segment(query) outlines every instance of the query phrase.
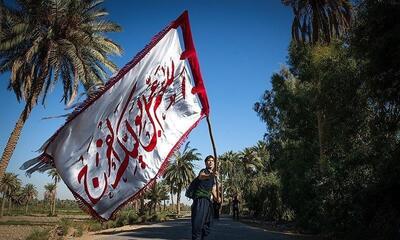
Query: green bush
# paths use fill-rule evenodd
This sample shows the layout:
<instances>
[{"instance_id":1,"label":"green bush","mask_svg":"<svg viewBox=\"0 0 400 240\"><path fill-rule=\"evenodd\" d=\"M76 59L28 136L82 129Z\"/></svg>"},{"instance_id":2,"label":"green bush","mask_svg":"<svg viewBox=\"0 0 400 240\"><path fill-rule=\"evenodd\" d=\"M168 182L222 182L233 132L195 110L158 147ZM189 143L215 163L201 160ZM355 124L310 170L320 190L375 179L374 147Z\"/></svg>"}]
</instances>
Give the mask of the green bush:
<instances>
[{"instance_id":1,"label":"green bush","mask_svg":"<svg viewBox=\"0 0 400 240\"><path fill-rule=\"evenodd\" d=\"M103 225L103 229L106 229L113 228L117 227L116 220L110 220L112 221L105 222Z\"/></svg>"},{"instance_id":2,"label":"green bush","mask_svg":"<svg viewBox=\"0 0 400 240\"><path fill-rule=\"evenodd\" d=\"M71 220L63 218L62 220L61 218L60 225L60 226L62 230L62 234L63 236L67 235L69 229L72 225L72 224Z\"/></svg>"},{"instance_id":3,"label":"green bush","mask_svg":"<svg viewBox=\"0 0 400 240\"><path fill-rule=\"evenodd\" d=\"M97 222L88 222L88 231L98 231L102 229L102 227L101 223Z\"/></svg>"},{"instance_id":4,"label":"green bush","mask_svg":"<svg viewBox=\"0 0 400 240\"><path fill-rule=\"evenodd\" d=\"M76 237L81 237L83 234L83 227L82 225L78 225L75 232L74 232L73 236Z\"/></svg>"},{"instance_id":5,"label":"green bush","mask_svg":"<svg viewBox=\"0 0 400 240\"><path fill-rule=\"evenodd\" d=\"M128 222L125 224L131 225L138 222L138 216L137 214L133 212L129 212L129 213L126 220Z\"/></svg>"},{"instance_id":6,"label":"green bush","mask_svg":"<svg viewBox=\"0 0 400 240\"><path fill-rule=\"evenodd\" d=\"M120 227L124 225L125 219L127 219L127 215L125 214L121 214L120 217L119 215L115 221L115 225L116 227Z\"/></svg>"},{"instance_id":7,"label":"green bush","mask_svg":"<svg viewBox=\"0 0 400 240\"><path fill-rule=\"evenodd\" d=\"M150 216L146 214L142 215L138 217L138 222L141 223L145 223L150 220Z\"/></svg>"},{"instance_id":8,"label":"green bush","mask_svg":"<svg viewBox=\"0 0 400 240\"><path fill-rule=\"evenodd\" d=\"M28 240L39 240L48 239L49 237L49 230L42 230L34 229L30 235L25 239Z\"/></svg>"}]
</instances>

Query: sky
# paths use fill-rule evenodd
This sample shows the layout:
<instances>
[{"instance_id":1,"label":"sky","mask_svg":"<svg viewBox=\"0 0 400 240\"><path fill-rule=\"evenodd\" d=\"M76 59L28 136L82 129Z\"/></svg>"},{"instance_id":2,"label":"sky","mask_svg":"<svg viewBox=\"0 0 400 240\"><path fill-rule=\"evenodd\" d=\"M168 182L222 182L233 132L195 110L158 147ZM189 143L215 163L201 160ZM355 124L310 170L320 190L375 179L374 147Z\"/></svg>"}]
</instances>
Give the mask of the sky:
<instances>
[{"instance_id":1,"label":"sky","mask_svg":"<svg viewBox=\"0 0 400 240\"><path fill-rule=\"evenodd\" d=\"M289 45L292 14L291 9L281 4L279 0L261 0L257 1L239 0L220 1L212 0L181 0L115 1L107 0L103 6L110 12L108 18L122 26L122 32L107 35L125 50L122 56L111 58L121 68L135 56L149 42L151 38L181 14L184 10L188 10L192 33L210 105L210 117L217 153L221 154L228 151L240 151L255 144L262 139L266 131L266 127L253 109L254 102L259 101L264 91L271 88L270 77L286 63L287 49ZM22 131L18 144L6 171L18 174L23 184L32 183L38 187L39 199L43 199L44 185L52 181L45 173L34 173L29 177L25 176L25 172L18 169L22 163L38 155L36 151L64 122L63 118L43 120L44 117L62 115L68 113L61 101L61 85L56 85L47 98L45 105L39 105L34 108ZM1 153L24 106L23 102L18 103L13 92L7 90L9 73L0 75L0 149ZM204 120L189 135L190 146L197 149L203 158L212 153L212 147L206 121ZM65 184L61 182L58 192L58 199L74 199ZM196 173L203 167L203 161L197 161Z\"/></svg>"}]
</instances>

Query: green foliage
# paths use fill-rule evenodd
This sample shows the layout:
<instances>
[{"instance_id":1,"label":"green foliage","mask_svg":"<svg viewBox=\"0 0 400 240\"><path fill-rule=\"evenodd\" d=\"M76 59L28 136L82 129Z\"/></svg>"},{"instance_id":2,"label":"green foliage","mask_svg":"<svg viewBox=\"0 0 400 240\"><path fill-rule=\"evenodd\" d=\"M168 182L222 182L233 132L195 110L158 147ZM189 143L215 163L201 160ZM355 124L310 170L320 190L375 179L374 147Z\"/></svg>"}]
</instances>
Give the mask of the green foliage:
<instances>
[{"instance_id":1,"label":"green foliage","mask_svg":"<svg viewBox=\"0 0 400 240\"><path fill-rule=\"evenodd\" d=\"M255 146L249 147L238 153L230 151L223 154L219 157L221 177L223 182L225 202L231 203L234 196L238 196L241 202L242 209L242 213L247 212L255 217L270 221L291 221L294 217L293 211L283 204L282 197L282 186L281 179L276 170L276 164L274 163L267 145L265 141L259 141ZM231 205L222 207L223 212L229 213Z\"/></svg>"},{"instance_id":2,"label":"green foliage","mask_svg":"<svg viewBox=\"0 0 400 240\"><path fill-rule=\"evenodd\" d=\"M157 206L160 206L162 201L164 200L168 200L169 198L167 190L167 186L165 182L165 181L161 182L156 182L152 188L145 194L145 198L150 200L147 204L148 208L149 206L150 213L152 209L154 214L155 213L157 212Z\"/></svg>"},{"instance_id":3,"label":"green foliage","mask_svg":"<svg viewBox=\"0 0 400 240\"><path fill-rule=\"evenodd\" d=\"M282 3L293 8L294 16L292 27L292 38L299 42L313 42L311 43L324 42L329 43L333 39L341 36L346 33L350 25L351 17L351 11L352 7L349 0L331 0L319 1L297 0L282 0Z\"/></svg>"},{"instance_id":4,"label":"green foliage","mask_svg":"<svg viewBox=\"0 0 400 240\"><path fill-rule=\"evenodd\" d=\"M304 229L331 235L336 238L361 239L397 239L400 222L400 199L396 193L400 187L398 179L400 172L399 156L400 142L399 134L400 130L400 62L399 30L400 22L400 5L394 1L365 0L360 2L357 9L354 27L351 32L349 41L332 41L323 44L316 42L311 45L292 43L289 48L288 67L271 77L272 89L266 91L254 108L267 127L266 139L271 165L280 180L280 184L269 186L270 193L279 185L281 202L289 211L281 210L282 218L294 218L297 224ZM249 207L260 211L267 206L253 196L267 196L260 186L269 181L275 183L264 174L255 178L255 184L248 191Z\"/></svg>"},{"instance_id":5,"label":"green foliage","mask_svg":"<svg viewBox=\"0 0 400 240\"><path fill-rule=\"evenodd\" d=\"M155 214L154 214L150 217L150 221L153 222L161 222L166 220L166 214L164 213L157 213Z\"/></svg>"},{"instance_id":6,"label":"green foliage","mask_svg":"<svg viewBox=\"0 0 400 240\"><path fill-rule=\"evenodd\" d=\"M115 225L116 227L120 227L123 226L126 221L127 217L127 214L121 214L115 221Z\"/></svg>"},{"instance_id":7,"label":"green foliage","mask_svg":"<svg viewBox=\"0 0 400 240\"><path fill-rule=\"evenodd\" d=\"M126 220L125 225L131 225L137 223L139 217L136 213L132 212L129 212Z\"/></svg>"},{"instance_id":8,"label":"green foliage","mask_svg":"<svg viewBox=\"0 0 400 240\"><path fill-rule=\"evenodd\" d=\"M39 240L48 239L49 237L49 230L44 230L34 229L32 233L25 239L28 240Z\"/></svg>"},{"instance_id":9,"label":"green foliage","mask_svg":"<svg viewBox=\"0 0 400 240\"><path fill-rule=\"evenodd\" d=\"M166 184L170 186L170 193L177 193L177 213L180 214L180 196L182 190L187 187L190 183L195 177L193 161L200 160L200 153L198 153L196 148L192 148L189 146L190 142L188 142L184 147L184 151L178 151L174 153L173 158L175 161L170 164L167 168L165 172L164 177Z\"/></svg>"},{"instance_id":10,"label":"green foliage","mask_svg":"<svg viewBox=\"0 0 400 240\"><path fill-rule=\"evenodd\" d=\"M68 235L67 234L69 230L72 226L73 224L71 220L63 218L63 220L62 218L59 224L62 231L63 236L64 235Z\"/></svg>"},{"instance_id":11,"label":"green foliage","mask_svg":"<svg viewBox=\"0 0 400 240\"><path fill-rule=\"evenodd\" d=\"M100 223L97 221L92 221L87 223L88 229L88 231L97 231L102 230L102 226L101 223Z\"/></svg>"},{"instance_id":12,"label":"green foliage","mask_svg":"<svg viewBox=\"0 0 400 240\"><path fill-rule=\"evenodd\" d=\"M103 33L120 31L121 29L118 25L104 19L106 11L98 6L103 2L96 2L92 0L86 1L66 0L68 1L40 1L34 4L23 1L18 2L16 10L0 2L0 7L4 16L1 21L2 39L0 46L0 73L11 71L9 88L14 90L18 99L26 100L30 105L33 98L36 101L42 91L42 100L45 101L46 95L51 86L57 82L60 76L63 81L64 92L63 97L64 101L73 100L77 94L79 81L81 82L87 91L94 85L103 83L107 76L106 68L112 71L116 71L117 66L108 59L110 55L122 53L120 47L109 39Z\"/></svg>"},{"instance_id":13,"label":"green foliage","mask_svg":"<svg viewBox=\"0 0 400 240\"><path fill-rule=\"evenodd\" d=\"M83 234L83 227L82 225L78 225L75 232L74 231L73 237L81 237Z\"/></svg>"},{"instance_id":14,"label":"green foliage","mask_svg":"<svg viewBox=\"0 0 400 240\"><path fill-rule=\"evenodd\" d=\"M244 192L244 197L247 202L247 207L252 211L254 211L254 216L263 216L267 220L278 220L282 219L284 209L282 203L280 191L281 191L280 180L275 172L264 175L261 175L254 178L248 187L248 190Z\"/></svg>"},{"instance_id":15,"label":"green foliage","mask_svg":"<svg viewBox=\"0 0 400 240\"><path fill-rule=\"evenodd\" d=\"M122 211L116 218L114 221L116 227L120 227L126 225L130 225L134 224L138 222L139 217L135 212L131 211Z\"/></svg>"}]
</instances>

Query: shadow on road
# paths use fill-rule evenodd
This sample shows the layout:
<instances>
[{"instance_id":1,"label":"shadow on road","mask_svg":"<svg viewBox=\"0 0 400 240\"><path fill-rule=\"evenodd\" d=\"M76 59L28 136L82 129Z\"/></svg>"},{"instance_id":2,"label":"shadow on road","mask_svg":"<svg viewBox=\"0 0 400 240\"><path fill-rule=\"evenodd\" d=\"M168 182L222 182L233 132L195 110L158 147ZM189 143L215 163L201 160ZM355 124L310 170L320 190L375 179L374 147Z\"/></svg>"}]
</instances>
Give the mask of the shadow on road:
<instances>
[{"instance_id":1,"label":"shadow on road","mask_svg":"<svg viewBox=\"0 0 400 240\"><path fill-rule=\"evenodd\" d=\"M177 240L190 239L191 235L191 228L190 219L188 218L186 219L182 219L164 222L158 224L154 224L137 229L133 231L124 231L108 233L102 233L102 235L110 235L115 236L115 235L119 236L114 239L159 239L172 240L176 239Z\"/></svg>"},{"instance_id":2,"label":"shadow on road","mask_svg":"<svg viewBox=\"0 0 400 240\"><path fill-rule=\"evenodd\" d=\"M102 239L131 239L144 240L148 239L171 240L187 240L191 239L191 224L189 218L186 218L149 225L132 231L115 232L109 233L107 237ZM293 240L304 239L304 238L277 232L274 232L259 228L250 226L233 220L230 218L221 218L220 220L214 221L212 228L211 235L206 239L211 240L239 240L243 239L260 240Z\"/></svg>"}]
</instances>

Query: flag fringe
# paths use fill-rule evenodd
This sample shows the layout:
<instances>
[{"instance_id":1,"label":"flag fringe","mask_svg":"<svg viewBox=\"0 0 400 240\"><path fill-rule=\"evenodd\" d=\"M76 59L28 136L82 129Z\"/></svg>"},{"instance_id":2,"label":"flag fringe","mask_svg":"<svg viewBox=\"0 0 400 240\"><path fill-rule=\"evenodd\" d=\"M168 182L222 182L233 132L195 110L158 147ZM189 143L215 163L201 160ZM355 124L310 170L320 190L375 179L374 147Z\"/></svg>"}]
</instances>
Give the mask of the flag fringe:
<instances>
[{"instance_id":1,"label":"flag fringe","mask_svg":"<svg viewBox=\"0 0 400 240\"><path fill-rule=\"evenodd\" d=\"M20 168L20 170L26 170L26 174L27 176L31 176L32 173L37 171L42 172L44 172L55 167L54 164L53 160L50 155L46 154L47 153L42 153L42 154L37 157L36 157L25 162Z\"/></svg>"},{"instance_id":2,"label":"flag fringe","mask_svg":"<svg viewBox=\"0 0 400 240\"><path fill-rule=\"evenodd\" d=\"M68 115L66 122L67 123L76 117L80 113L83 111L106 92L106 91L116 83L142 59L172 28L174 25L174 21L168 25L162 30L154 36L152 37L150 42L129 62L121 69L119 70L117 74L109 79L104 86L101 86L91 94L90 94L86 100L85 100L75 108L73 112Z\"/></svg>"}]
</instances>

